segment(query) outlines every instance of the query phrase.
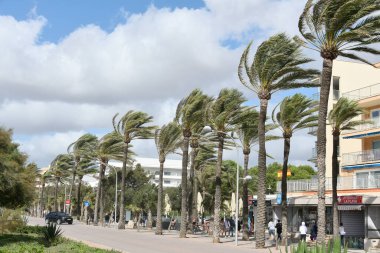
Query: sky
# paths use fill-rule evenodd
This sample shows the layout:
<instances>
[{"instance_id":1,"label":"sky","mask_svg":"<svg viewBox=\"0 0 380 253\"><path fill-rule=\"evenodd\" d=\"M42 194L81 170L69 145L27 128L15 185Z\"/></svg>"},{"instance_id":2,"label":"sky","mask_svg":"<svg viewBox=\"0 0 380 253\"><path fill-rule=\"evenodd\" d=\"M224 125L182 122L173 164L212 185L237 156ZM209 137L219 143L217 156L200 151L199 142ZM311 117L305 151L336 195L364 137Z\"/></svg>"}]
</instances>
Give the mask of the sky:
<instances>
[{"instance_id":1,"label":"sky","mask_svg":"<svg viewBox=\"0 0 380 253\"><path fill-rule=\"evenodd\" d=\"M260 104L256 95L244 87L238 79L237 70L241 54L249 42L253 40L252 53L262 41L279 32L285 32L290 36L298 35L297 22L306 0L179 0L175 1L121 0L65 0L0 0L0 49L2 53L0 60L0 126L13 129L15 141L20 144L20 149L29 155L29 162L36 162L39 167L46 167L58 154L67 152L68 145L87 132L100 137L112 130L112 117L117 113L123 114L130 110L143 111L154 117L154 125L161 126L173 120L177 103L195 88L199 88L209 95L216 97L222 88L236 88L243 92L251 106ZM292 137L290 164L308 164L316 138L303 131ZM138 156L156 158L157 154L153 140L132 142ZM280 140L267 143L267 152L275 159L268 159L268 163L282 161L283 145ZM311 96L317 89L299 89L275 94L269 104L269 111L286 96L299 92ZM224 159L237 160L242 165L242 156L233 151L227 151ZM312 65L319 68L321 64L319 57L306 50L304 53L317 59ZM257 156L254 151L249 164L257 164ZM253 151L259 150L254 146Z\"/></svg>"}]
</instances>

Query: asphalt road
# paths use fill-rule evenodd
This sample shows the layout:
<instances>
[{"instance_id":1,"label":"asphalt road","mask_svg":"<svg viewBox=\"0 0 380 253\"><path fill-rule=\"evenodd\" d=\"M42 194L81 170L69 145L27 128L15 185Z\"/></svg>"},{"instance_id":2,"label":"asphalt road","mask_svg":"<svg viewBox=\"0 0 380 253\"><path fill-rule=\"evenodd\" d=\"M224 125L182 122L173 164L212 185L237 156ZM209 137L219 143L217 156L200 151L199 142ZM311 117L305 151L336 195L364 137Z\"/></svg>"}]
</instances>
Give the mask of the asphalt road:
<instances>
[{"instance_id":1,"label":"asphalt road","mask_svg":"<svg viewBox=\"0 0 380 253\"><path fill-rule=\"evenodd\" d=\"M220 253L243 252L264 252L269 253L268 249L255 250L254 241L240 241L237 247L233 238L222 238L222 243L216 244L212 244L212 238L204 235L188 235L188 238L180 239L176 231L169 232L164 230L164 235L160 236L154 234L154 231L143 230L139 231L130 229L118 230L115 228L87 225L74 221L73 225L62 224L63 236L77 241L81 241L91 246L108 249L113 249L127 253L204 253ZM29 225L44 225L44 220L39 218L29 217ZM271 247L271 252L278 252L275 247Z\"/></svg>"}]
</instances>

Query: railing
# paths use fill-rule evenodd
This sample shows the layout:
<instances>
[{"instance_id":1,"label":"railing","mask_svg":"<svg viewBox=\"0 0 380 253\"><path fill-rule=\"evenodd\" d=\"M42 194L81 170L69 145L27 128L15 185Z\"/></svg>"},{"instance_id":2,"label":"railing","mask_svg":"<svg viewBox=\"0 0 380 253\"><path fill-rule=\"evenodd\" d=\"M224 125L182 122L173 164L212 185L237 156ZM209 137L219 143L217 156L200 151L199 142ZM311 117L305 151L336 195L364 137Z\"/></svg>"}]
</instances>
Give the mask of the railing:
<instances>
[{"instance_id":1,"label":"railing","mask_svg":"<svg viewBox=\"0 0 380 253\"><path fill-rule=\"evenodd\" d=\"M318 127L316 126L312 126L314 127L309 127L308 134L315 135L316 135Z\"/></svg>"},{"instance_id":2,"label":"railing","mask_svg":"<svg viewBox=\"0 0 380 253\"><path fill-rule=\"evenodd\" d=\"M337 177L337 190L361 189L376 188L380 188L380 175L371 175L364 177L363 176L357 177L353 176L343 177ZM290 192L314 191L318 191L318 180L316 177L311 179L295 180L287 180L287 191ZM332 190L332 178L326 178L326 182L325 185L327 190ZM277 192L281 192L281 181L277 181Z\"/></svg>"},{"instance_id":3,"label":"railing","mask_svg":"<svg viewBox=\"0 0 380 253\"><path fill-rule=\"evenodd\" d=\"M380 95L380 83L372 85L362 88L358 89L348 92L343 93L342 96L349 98L349 99L358 100L374 96L379 95Z\"/></svg>"},{"instance_id":4,"label":"railing","mask_svg":"<svg viewBox=\"0 0 380 253\"><path fill-rule=\"evenodd\" d=\"M376 117L374 118L368 119L372 121L372 123L364 124L356 126L353 130L349 130L344 132L347 133L351 133L355 132L368 130L373 129L380 128L380 117Z\"/></svg>"},{"instance_id":5,"label":"railing","mask_svg":"<svg viewBox=\"0 0 380 253\"><path fill-rule=\"evenodd\" d=\"M380 149L374 149L372 150L367 150L356 152L350 153L346 153L342 155L341 164L344 165L351 165L367 163L375 161L380 160Z\"/></svg>"},{"instance_id":6,"label":"railing","mask_svg":"<svg viewBox=\"0 0 380 253\"><path fill-rule=\"evenodd\" d=\"M315 147L313 148L312 149L312 155L311 159L316 159L317 157L317 148Z\"/></svg>"}]
</instances>

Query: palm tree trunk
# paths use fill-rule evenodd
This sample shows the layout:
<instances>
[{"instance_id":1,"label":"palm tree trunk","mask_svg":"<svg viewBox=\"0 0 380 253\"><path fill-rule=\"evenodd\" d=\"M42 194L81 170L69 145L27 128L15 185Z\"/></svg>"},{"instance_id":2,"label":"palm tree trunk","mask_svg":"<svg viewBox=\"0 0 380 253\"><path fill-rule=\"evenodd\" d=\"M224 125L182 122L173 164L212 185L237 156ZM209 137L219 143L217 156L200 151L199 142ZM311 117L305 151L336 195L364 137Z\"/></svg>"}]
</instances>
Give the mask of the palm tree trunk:
<instances>
[{"instance_id":1,"label":"palm tree trunk","mask_svg":"<svg viewBox=\"0 0 380 253\"><path fill-rule=\"evenodd\" d=\"M76 212L77 220L80 220L80 213L81 197L81 188L83 176L80 176L79 179L78 187L77 192L77 199Z\"/></svg>"},{"instance_id":2,"label":"palm tree trunk","mask_svg":"<svg viewBox=\"0 0 380 253\"><path fill-rule=\"evenodd\" d=\"M284 136L284 156L282 172L281 193L281 207L282 215L281 213L282 219L282 232L283 230L282 237L282 245L288 246L287 245L287 227L288 221L287 216L288 218L287 209L287 181L288 161L290 149L290 137Z\"/></svg>"},{"instance_id":3,"label":"palm tree trunk","mask_svg":"<svg viewBox=\"0 0 380 253\"><path fill-rule=\"evenodd\" d=\"M125 199L126 187L125 183L126 175L126 167L128 156L128 143L124 143L124 151L123 158L122 177L121 187L120 206L120 211L119 218L118 229L125 229Z\"/></svg>"},{"instance_id":4,"label":"palm tree trunk","mask_svg":"<svg viewBox=\"0 0 380 253\"><path fill-rule=\"evenodd\" d=\"M75 184L75 180L77 168L79 163L79 159L76 159L74 168L72 174L72 179L71 183L70 188L68 199L70 200L70 203L68 207L69 209L68 213L71 215L72 215L72 205L71 201L73 189Z\"/></svg>"},{"instance_id":5,"label":"palm tree trunk","mask_svg":"<svg viewBox=\"0 0 380 253\"><path fill-rule=\"evenodd\" d=\"M58 211L58 185L60 178L58 177L56 177L55 187L54 196L54 211Z\"/></svg>"},{"instance_id":6,"label":"palm tree trunk","mask_svg":"<svg viewBox=\"0 0 380 253\"><path fill-rule=\"evenodd\" d=\"M338 164L338 149L339 137L339 133L335 134L333 134L333 145L332 166L332 196L333 216L333 231L334 237L338 237L339 235L339 220L338 211L337 190L337 181L339 165Z\"/></svg>"},{"instance_id":7,"label":"palm tree trunk","mask_svg":"<svg viewBox=\"0 0 380 253\"><path fill-rule=\"evenodd\" d=\"M242 197L243 203L243 234L242 238L244 241L248 241L249 240L248 221L248 184L247 180L243 180L243 193ZM244 155L244 179L248 174L248 166L250 150L248 149L243 151ZM238 224L236 224L236 229L238 229ZM238 230L235 231L238 232Z\"/></svg>"},{"instance_id":8,"label":"palm tree trunk","mask_svg":"<svg viewBox=\"0 0 380 253\"><path fill-rule=\"evenodd\" d=\"M103 162L105 161L102 161L102 162L100 165L98 184L96 195L94 211L94 224L95 226L98 225L98 212L99 208L100 198L101 189L103 181L102 181L104 177L106 166Z\"/></svg>"},{"instance_id":9,"label":"palm tree trunk","mask_svg":"<svg viewBox=\"0 0 380 253\"><path fill-rule=\"evenodd\" d=\"M195 165L194 160L195 162L195 157L196 151L195 153L195 148L192 147L192 149L190 153L190 161L191 161L189 174L188 187L188 208L189 226L189 230L192 231L193 231L193 225L192 221L194 217L193 210L193 200L195 197L193 194L194 188L193 190L194 184L194 169Z\"/></svg>"},{"instance_id":10,"label":"palm tree trunk","mask_svg":"<svg viewBox=\"0 0 380 253\"><path fill-rule=\"evenodd\" d=\"M218 147L218 151L217 164L215 174L215 194L214 215L214 220L213 239L213 243L219 243L220 241L220 236L219 238L220 230L220 219L221 197L221 174L222 160L224 144L224 134L222 134L218 136L219 142Z\"/></svg>"},{"instance_id":11,"label":"palm tree trunk","mask_svg":"<svg viewBox=\"0 0 380 253\"><path fill-rule=\"evenodd\" d=\"M188 154L189 142L190 134L184 134L183 144L182 169L182 173L181 186L182 190L181 201L181 215L180 234L179 238L186 238L187 226L187 176L188 158Z\"/></svg>"},{"instance_id":12,"label":"palm tree trunk","mask_svg":"<svg viewBox=\"0 0 380 253\"><path fill-rule=\"evenodd\" d=\"M265 223L266 219L265 215L266 211L265 199L266 195L266 158L265 135L265 124L267 115L267 111L268 99L264 98L260 98L260 108L258 128L259 142L258 167L258 182L257 205L257 210L256 214L257 218L257 225L255 230L256 238L256 248L265 248Z\"/></svg>"},{"instance_id":13,"label":"palm tree trunk","mask_svg":"<svg viewBox=\"0 0 380 253\"><path fill-rule=\"evenodd\" d=\"M101 226L104 226L104 182L102 182L102 185L100 195L100 199L99 204L100 202L99 214L99 218Z\"/></svg>"},{"instance_id":14,"label":"palm tree trunk","mask_svg":"<svg viewBox=\"0 0 380 253\"><path fill-rule=\"evenodd\" d=\"M40 202L40 208L39 217L41 218L43 217L44 205L44 199L45 183L45 179L46 178L42 177L41 187Z\"/></svg>"},{"instance_id":15,"label":"palm tree trunk","mask_svg":"<svg viewBox=\"0 0 380 253\"><path fill-rule=\"evenodd\" d=\"M194 165L193 189L192 210L192 220L197 219L198 219L198 187L197 173L195 170L195 162ZM197 151L196 149L194 158L195 160L196 155L197 157L198 149Z\"/></svg>"},{"instance_id":16,"label":"palm tree trunk","mask_svg":"<svg viewBox=\"0 0 380 253\"><path fill-rule=\"evenodd\" d=\"M157 215L156 230L155 234L158 235L162 235L162 215L163 197L163 179L164 163L165 159L160 159L160 166L159 177L158 192L157 211Z\"/></svg>"},{"instance_id":17,"label":"palm tree trunk","mask_svg":"<svg viewBox=\"0 0 380 253\"><path fill-rule=\"evenodd\" d=\"M321 245L325 243L325 228L326 224L325 205L325 192L326 170L326 166L325 162L326 156L326 121L327 115L329 94L330 90L331 80L333 61L330 59L324 59L323 62L322 79L321 81L320 96L319 113L317 135L317 156L318 178L318 232L317 243Z\"/></svg>"},{"instance_id":18,"label":"palm tree trunk","mask_svg":"<svg viewBox=\"0 0 380 253\"><path fill-rule=\"evenodd\" d=\"M147 228L151 230L152 228L152 212L150 208L148 210L148 217Z\"/></svg>"}]
</instances>

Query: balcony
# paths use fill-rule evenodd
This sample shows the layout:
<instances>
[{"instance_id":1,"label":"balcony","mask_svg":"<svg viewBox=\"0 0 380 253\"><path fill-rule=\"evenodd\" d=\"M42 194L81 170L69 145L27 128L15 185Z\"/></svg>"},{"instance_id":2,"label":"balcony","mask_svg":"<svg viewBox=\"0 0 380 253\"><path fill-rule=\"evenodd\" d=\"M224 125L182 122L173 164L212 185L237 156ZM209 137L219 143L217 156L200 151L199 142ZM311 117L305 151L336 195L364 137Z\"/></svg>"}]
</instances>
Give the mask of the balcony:
<instances>
[{"instance_id":1,"label":"balcony","mask_svg":"<svg viewBox=\"0 0 380 253\"><path fill-rule=\"evenodd\" d=\"M354 176L338 177L337 182L337 189L340 190L363 189L380 188L380 174L369 174L364 176ZM287 191L290 192L316 191L318 190L318 181L317 177L311 179L295 180L288 180L287 185ZM326 190L332 190L332 178L326 178L325 187L326 185ZM281 192L281 181L277 181L277 192Z\"/></svg>"},{"instance_id":2,"label":"balcony","mask_svg":"<svg viewBox=\"0 0 380 253\"><path fill-rule=\"evenodd\" d=\"M341 164L344 167L350 165L365 165L372 164L376 162L380 162L380 149L375 149L371 150L367 150L356 152L350 153L346 153L342 155ZM348 169L348 167L347 167L343 169Z\"/></svg>"},{"instance_id":3,"label":"balcony","mask_svg":"<svg viewBox=\"0 0 380 253\"><path fill-rule=\"evenodd\" d=\"M350 99L356 100L360 100L371 97L375 96L380 95L380 83L358 89L348 92L343 93L342 96L346 97Z\"/></svg>"},{"instance_id":4,"label":"balcony","mask_svg":"<svg viewBox=\"0 0 380 253\"><path fill-rule=\"evenodd\" d=\"M351 130L345 131L341 134L344 139L357 138L363 138L380 134L380 117L375 117L375 118L368 119L372 121L371 123L356 126L355 128Z\"/></svg>"}]
</instances>

